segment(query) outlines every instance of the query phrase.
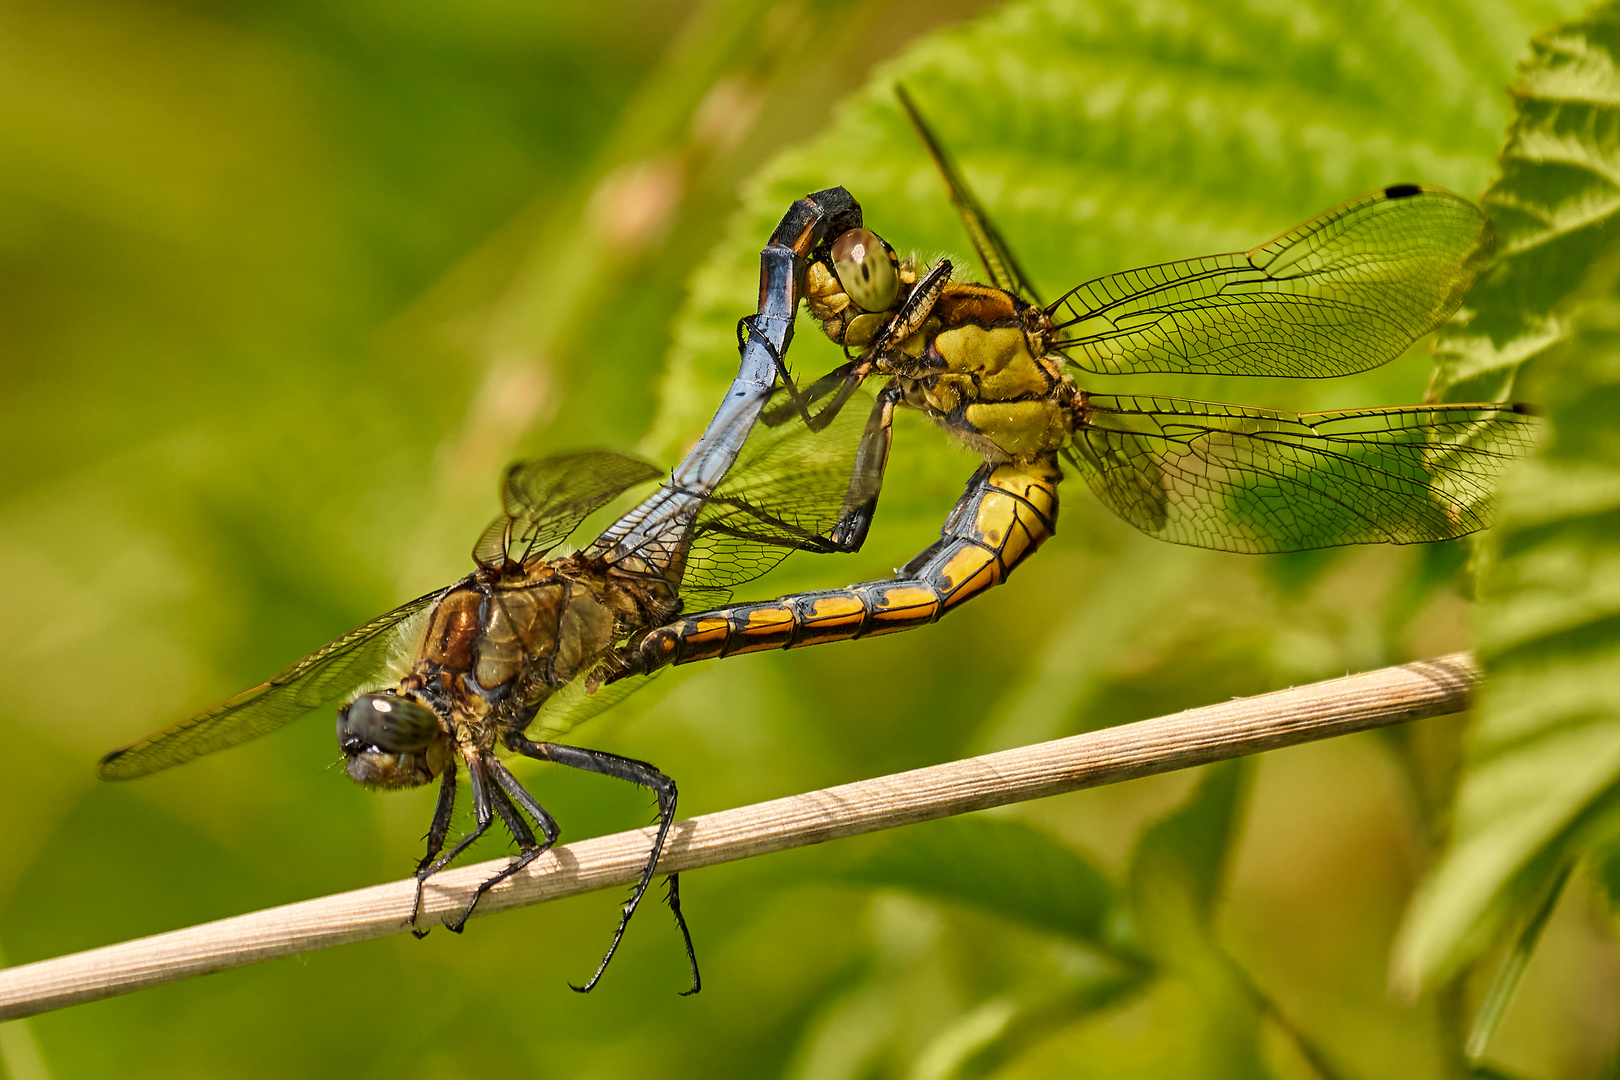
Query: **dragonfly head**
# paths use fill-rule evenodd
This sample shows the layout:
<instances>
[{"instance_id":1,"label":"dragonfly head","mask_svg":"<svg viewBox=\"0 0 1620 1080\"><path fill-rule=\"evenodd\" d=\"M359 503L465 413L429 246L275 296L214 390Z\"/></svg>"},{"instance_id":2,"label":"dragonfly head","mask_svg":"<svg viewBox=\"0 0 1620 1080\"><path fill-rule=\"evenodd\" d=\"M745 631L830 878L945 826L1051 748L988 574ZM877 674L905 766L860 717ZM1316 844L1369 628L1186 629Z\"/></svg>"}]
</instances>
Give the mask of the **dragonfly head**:
<instances>
[{"instance_id":1,"label":"dragonfly head","mask_svg":"<svg viewBox=\"0 0 1620 1080\"><path fill-rule=\"evenodd\" d=\"M892 248L878 234L861 227L841 233L831 244L821 248L807 269L803 296L811 315L822 322L824 332L833 342L847 348L861 348L871 343L895 315L910 288L919 280L913 258L899 259Z\"/></svg>"},{"instance_id":2,"label":"dragonfly head","mask_svg":"<svg viewBox=\"0 0 1620 1080\"><path fill-rule=\"evenodd\" d=\"M398 788L418 786L429 782L440 774L449 762L450 746L438 717L430 708L410 698L388 693L365 694L337 711L337 735L350 777L365 787Z\"/></svg>"}]
</instances>

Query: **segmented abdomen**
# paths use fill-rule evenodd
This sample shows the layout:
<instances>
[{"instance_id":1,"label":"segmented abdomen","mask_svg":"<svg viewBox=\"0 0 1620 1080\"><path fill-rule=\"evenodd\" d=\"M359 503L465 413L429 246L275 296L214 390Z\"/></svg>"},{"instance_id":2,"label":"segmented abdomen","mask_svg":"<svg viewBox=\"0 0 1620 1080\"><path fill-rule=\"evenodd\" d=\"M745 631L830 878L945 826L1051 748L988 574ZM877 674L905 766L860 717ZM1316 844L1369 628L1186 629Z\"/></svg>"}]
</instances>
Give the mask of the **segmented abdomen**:
<instances>
[{"instance_id":1,"label":"segmented abdomen","mask_svg":"<svg viewBox=\"0 0 1620 1080\"><path fill-rule=\"evenodd\" d=\"M948 517L939 541L917 556L893 578L830 590L793 594L770 601L732 606L691 615L649 633L625 659L631 672L646 672L668 665L779 648L791 648L897 632L935 621L976 594L1001 583L1022 560L1037 549L1054 532L1060 473L1053 457L1031 463L981 467Z\"/></svg>"}]
</instances>

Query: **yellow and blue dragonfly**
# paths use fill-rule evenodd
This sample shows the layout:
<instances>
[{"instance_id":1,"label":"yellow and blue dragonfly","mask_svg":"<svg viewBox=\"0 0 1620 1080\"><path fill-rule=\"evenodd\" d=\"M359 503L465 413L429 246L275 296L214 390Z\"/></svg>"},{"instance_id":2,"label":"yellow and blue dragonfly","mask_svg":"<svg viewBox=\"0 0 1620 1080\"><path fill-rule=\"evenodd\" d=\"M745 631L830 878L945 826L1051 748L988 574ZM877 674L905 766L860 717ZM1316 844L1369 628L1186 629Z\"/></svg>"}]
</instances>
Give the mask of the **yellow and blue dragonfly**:
<instances>
[{"instance_id":1,"label":"yellow and blue dragonfly","mask_svg":"<svg viewBox=\"0 0 1620 1080\"><path fill-rule=\"evenodd\" d=\"M936 164L990 283L957 282L948 259L922 268L862 224L828 236L806 272L805 303L849 361L801 392L777 357L789 394L764 412L765 423L829 424L865 379L886 378L863 429L842 513L827 537L839 551L859 548L875 513L897 408L918 409L984 459L935 542L889 579L696 613L645 634L613 658L614 679L701 659L891 633L930 623L1007 576L1053 534L1064 462L1119 516L1156 539L1232 552L1273 553L1350 544L1434 542L1462 536L1488 525L1491 492L1501 470L1530 446L1535 426L1526 406L1498 403L1430 405L1297 414L1208 401L1099 393L1076 385L1073 369L1099 376L1174 373L1322 378L1353 374L1387 363L1456 311L1493 252L1490 221L1469 201L1436 187L1401 183L1362 195L1251 249L1128 270L1086 282L1045 303L905 92L898 99ZM849 192L834 187L808 198L843 206Z\"/></svg>"}]
</instances>

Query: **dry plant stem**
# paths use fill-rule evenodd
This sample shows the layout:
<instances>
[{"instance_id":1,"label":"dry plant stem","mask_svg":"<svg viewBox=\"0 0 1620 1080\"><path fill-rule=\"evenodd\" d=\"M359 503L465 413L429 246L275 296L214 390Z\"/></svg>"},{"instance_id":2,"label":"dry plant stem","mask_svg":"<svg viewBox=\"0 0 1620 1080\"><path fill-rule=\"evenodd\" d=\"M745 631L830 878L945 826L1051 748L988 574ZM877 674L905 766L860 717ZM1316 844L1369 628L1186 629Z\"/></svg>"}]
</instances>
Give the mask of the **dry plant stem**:
<instances>
[{"instance_id":1,"label":"dry plant stem","mask_svg":"<svg viewBox=\"0 0 1620 1080\"><path fill-rule=\"evenodd\" d=\"M672 829L659 869L664 872L684 871L897 826L1106 784L1386 725L1464 710L1480 673L1469 655L1458 654L1191 710L1054 741L905 772L680 821ZM404 932L415 885L407 880L284 906L0 971L0 1020L18 1018L249 963ZM653 831L650 827L555 848L485 896L478 915L630 883L640 871ZM459 912L478 883L506 864L502 860L446 871L431 879L425 894L422 926Z\"/></svg>"}]
</instances>

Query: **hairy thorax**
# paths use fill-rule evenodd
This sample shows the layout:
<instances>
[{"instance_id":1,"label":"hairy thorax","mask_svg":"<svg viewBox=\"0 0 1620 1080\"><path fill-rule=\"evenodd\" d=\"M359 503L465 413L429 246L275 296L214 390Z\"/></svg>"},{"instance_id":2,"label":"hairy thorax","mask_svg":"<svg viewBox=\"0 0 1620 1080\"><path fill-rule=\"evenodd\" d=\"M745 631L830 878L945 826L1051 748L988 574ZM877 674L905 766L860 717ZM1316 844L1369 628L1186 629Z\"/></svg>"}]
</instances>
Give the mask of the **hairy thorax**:
<instances>
[{"instance_id":1,"label":"hairy thorax","mask_svg":"<svg viewBox=\"0 0 1620 1080\"><path fill-rule=\"evenodd\" d=\"M1071 431L1075 387L1064 369L1065 357L1047 350L1052 328L1045 311L999 288L951 281L941 286L926 309L901 303L889 313L865 313L852 306L833 275L818 263L811 266L807 279L807 304L830 338L847 349L861 348L876 372L896 378L904 403L927 414L988 461L1030 461L1059 449ZM901 281L914 289L919 277L910 263L901 265ZM911 332L896 337L896 328Z\"/></svg>"},{"instance_id":2,"label":"hairy thorax","mask_svg":"<svg viewBox=\"0 0 1620 1080\"><path fill-rule=\"evenodd\" d=\"M637 630L666 621L678 611L673 587L657 573L637 573L634 565L608 567L601 558L573 555L521 569L479 571L454 587L434 608L409 682L444 707L437 712L450 718L449 738L480 750L492 747L503 732L525 729L536 708L559 689L591 668L620 640Z\"/></svg>"}]
</instances>

